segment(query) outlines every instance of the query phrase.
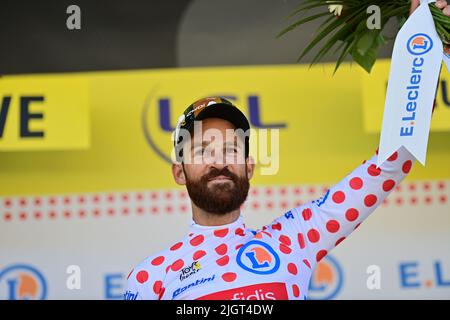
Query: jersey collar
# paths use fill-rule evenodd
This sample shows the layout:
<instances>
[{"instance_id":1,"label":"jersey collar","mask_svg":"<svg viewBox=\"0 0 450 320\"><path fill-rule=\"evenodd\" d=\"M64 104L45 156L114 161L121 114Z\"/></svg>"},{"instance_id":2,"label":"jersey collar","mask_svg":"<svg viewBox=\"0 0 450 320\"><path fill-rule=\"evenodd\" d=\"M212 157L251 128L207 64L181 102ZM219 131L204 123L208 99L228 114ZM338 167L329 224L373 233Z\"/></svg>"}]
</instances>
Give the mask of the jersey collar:
<instances>
[{"instance_id":1,"label":"jersey collar","mask_svg":"<svg viewBox=\"0 0 450 320\"><path fill-rule=\"evenodd\" d=\"M229 224L222 225L218 226L206 226L197 224L192 218L189 230L191 236L202 234L203 235L213 235L220 238L228 237L231 235L237 235L244 236L246 228L243 219L242 215L240 215L237 220Z\"/></svg>"}]
</instances>

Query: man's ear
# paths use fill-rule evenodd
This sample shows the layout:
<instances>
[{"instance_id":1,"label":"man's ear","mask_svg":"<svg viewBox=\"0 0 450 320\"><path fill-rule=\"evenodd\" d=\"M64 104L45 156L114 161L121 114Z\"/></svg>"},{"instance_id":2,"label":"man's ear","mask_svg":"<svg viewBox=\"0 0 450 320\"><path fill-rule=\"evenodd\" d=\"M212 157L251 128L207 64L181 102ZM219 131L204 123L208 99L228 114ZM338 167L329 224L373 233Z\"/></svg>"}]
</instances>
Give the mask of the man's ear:
<instances>
[{"instance_id":1,"label":"man's ear","mask_svg":"<svg viewBox=\"0 0 450 320\"><path fill-rule=\"evenodd\" d=\"M172 166L172 172L175 182L179 185L185 185L186 183L186 179L182 164L180 163L176 163L178 164L173 163Z\"/></svg>"},{"instance_id":2,"label":"man's ear","mask_svg":"<svg viewBox=\"0 0 450 320\"><path fill-rule=\"evenodd\" d=\"M249 180L253 177L255 165L255 161L253 157L251 156L249 156L246 160L246 164L247 176Z\"/></svg>"}]
</instances>

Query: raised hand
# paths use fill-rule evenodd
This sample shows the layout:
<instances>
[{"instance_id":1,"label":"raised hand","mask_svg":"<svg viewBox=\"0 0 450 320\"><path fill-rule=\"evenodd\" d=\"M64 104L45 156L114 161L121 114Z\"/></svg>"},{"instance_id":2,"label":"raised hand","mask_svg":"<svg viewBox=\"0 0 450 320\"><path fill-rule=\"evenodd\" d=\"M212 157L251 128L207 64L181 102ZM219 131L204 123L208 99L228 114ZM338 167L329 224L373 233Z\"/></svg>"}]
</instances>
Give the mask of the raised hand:
<instances>
[{"instance_id":1,"label":"raised hand","mask_svg":"<svg viewBox=\"0 0 450 320\"><path fill-rule=\"evenodd\" d=\"M449 16L450 16L450 5L448 5L447 1L443 0L437 0L435 3L436 7L437 7L442 10L444 15ZM420 0L412 0L411 3L410 11L410 15L415 11L420 4Z\"/></svg>"}]
</instances>

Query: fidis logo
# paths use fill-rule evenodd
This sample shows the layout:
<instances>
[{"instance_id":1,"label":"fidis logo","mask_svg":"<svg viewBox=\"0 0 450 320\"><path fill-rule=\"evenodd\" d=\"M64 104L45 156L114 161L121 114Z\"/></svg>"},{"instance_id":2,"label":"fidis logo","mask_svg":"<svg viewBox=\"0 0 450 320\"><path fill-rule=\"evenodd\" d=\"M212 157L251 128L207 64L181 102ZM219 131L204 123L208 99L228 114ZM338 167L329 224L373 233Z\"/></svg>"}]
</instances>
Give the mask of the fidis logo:
<instances>
[{"instance_id":1,"label":"fidis logo","mask_svg":"<svg viewBox=\"0 0 450 320\"><path fill-rule=\"evenodd\" d=\"M184 111L197 97L193 97L191 102L183 99L183 104L180 103L180 99L168 98L167 95L158 94L156 88L147 96L142 110L141 121L142 129L146 140L150 148L161 158L170 163L171 163L171 153L173 145L172 138L172 134L175 128L176 122L179 117ZM279 129L287 127L285 123L263 123L261 119L261 104L259 96L255 95L251 95L240 98L231 94L207 94L203 96L220 96L225 98L236 104L248 118L252 128L257 129Z\"/></svg>"},{"instance_id":2,"label":"fidis logo","mask_svg":"<svg viewBox=\"0 0 450 320\"><path fill-rule=\"evenodd\" d=\"M240 267L252 273L264 275L271 274L275 273L279 268L280 264L280 259L276 252L267 244L260 241L254 240L249 242L242 247L240 249L237 256L237 262Z\"/></svg>"},{"instance_id":3,"label":"fidis logo","mask_svg":"<svg viewBox=\"0 0 450 320\"><path fill-rule=\"evenodd\" d=\"M41 300L46 299L47 293L47 289L46 282L41 272L40 272L35 268L31 266L23 264L11 265L0 271L0 299L19 300Z\"/></svg>"},{"instance_id":4,"label":"fidis logo","mask_svg":"<svg viewBox=\"0 0 450 320\"><path fill-rule=\"evenodd\" d=\"M413 35L408 41L407 46L408 51L413 55L422 55L427 53L431 50L433 46L433 42L432 39L426 34L421 33Z\"/></svg>"},{"instance_id":5,"label":"fidis logo","mask_svg":"<svg viewBox=\"0 0 450 320\"><path fill-rule=\"evenodd\" d=\"M343 273L341 268L337 261L329 255L328 255L319 262L311 278L309 289L309 295L308 299L313 300L326 300L335 298L341 290L344 279L343 278Z\"/></svg>"},{"instance_id":6,"label":"fidis logo","mask_svg":"<svg viewBox=\"0 0 450 320\"><path fill-rule=\"evenodd\" d=\"M288 295L285 283L263 283L259 284L241 287L213 293L202 297L197 300L288 300Z\"/></svg>"}]
</instances>

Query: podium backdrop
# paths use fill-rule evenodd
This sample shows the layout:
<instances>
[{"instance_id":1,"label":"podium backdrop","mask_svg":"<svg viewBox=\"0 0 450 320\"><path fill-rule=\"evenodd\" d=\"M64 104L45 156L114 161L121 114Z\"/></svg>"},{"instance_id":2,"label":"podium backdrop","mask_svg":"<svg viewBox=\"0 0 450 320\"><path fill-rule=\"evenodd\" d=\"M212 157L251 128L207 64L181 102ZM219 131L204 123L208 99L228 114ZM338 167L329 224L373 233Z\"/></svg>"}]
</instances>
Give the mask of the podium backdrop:
<instances>
[{"instance_id":1,"label":"podium backdrop","mask_svg":"<svg viewBox=\"0 0 450 320\"><path fill-rule=\"evenodd\" d=\"M248 226L258 229L296 205L322 197L329 186L337 182L375 152L379 139L389 61L380 61L370 78L357 68L347 66L332 77L333 64L325 64L309 69L305 66L272 66L196 68L22 76L7 76L0 78L0 232L0 299L121 299L128 272L144 258L170 245L186 233L191 216L189 199L185 191L175 185L170 172L171 131L180 113L193 101L203 96L222 95L234 100L249 117L257 134L251 139L255 146L263 129L278 130L280 141L269 156L253 149L253 154L259 161L249 197L243 208L243 214ZM448 73L443 69L431 134L426 168L416 162L410 175L370 217L320 264L310 285L310 299L381 299L450 298L450 101L448 97ZM366 285L373 265L379 271L381 288L370 290ZM79 271L81 289L70 289L71 276ZM275 175L263 175L263 168L278 168Z\"/></svg>"}]
</instances>

